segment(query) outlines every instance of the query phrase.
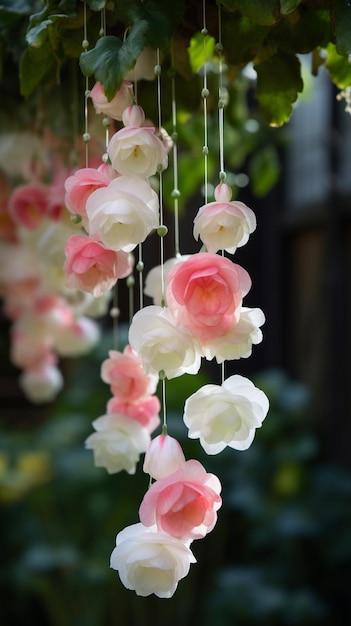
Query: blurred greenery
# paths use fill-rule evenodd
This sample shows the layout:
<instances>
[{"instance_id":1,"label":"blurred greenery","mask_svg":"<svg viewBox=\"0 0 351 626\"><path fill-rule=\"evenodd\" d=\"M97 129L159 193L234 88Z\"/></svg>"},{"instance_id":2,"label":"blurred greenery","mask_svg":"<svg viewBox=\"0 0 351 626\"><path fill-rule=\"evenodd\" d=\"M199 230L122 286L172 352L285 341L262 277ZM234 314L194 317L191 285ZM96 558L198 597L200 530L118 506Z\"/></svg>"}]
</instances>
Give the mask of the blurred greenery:
<instances>
[{"instance_id":1,"label":"blurred greenery","mask_svg":"<svg viewBox=\"0 0 351 626\"><path fill-rule=\"evenodd\" d=\"M308 413L310 394L304 386L291 380L281 371L272 370L255 375L254 381L269 396L271 408L263 428L258 431L250 449L244 452L225 451L221 455L206 457L197 441L188 440L181 416L185 398L207 380L187 376L167 382L169 432L181 440L187 458L195 457L220 477L223 487L223 505L216 528L204 540L193 542L193 550L198 560L171 600L140 598L123 587L116 572L109 569L109 559L117 533L125 526L137 521L137 510L148 484L139 464L135 477L124 473L112 475L94 467L91 452L84 449L84 440L92 431L91 422L104 412L110 389L98 377L101 360L106 356L111 338L108 334L89 359L75 362L71 367L67 388L38 427L25 426L3 433L0 446L0 542L1 558L0 581L0 623L7 626L17 626L28 623L43 626L121 626L175 624L190 625L195 620L200 626L292 625L345 626L345 614L350 614L351 510L351 473L321 461L318 441L309 426Z\"/></svg>"}]
</instances>

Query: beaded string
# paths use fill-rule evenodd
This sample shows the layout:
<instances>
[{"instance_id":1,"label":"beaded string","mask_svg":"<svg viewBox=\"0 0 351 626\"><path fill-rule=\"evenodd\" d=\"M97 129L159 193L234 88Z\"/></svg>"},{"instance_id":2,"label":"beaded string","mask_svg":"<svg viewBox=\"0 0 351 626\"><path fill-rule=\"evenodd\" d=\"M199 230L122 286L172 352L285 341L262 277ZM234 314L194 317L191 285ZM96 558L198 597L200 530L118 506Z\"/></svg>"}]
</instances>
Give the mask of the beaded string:
<instances>
[{"instance_id":1,"label":"beaded string","mask_svg":"<svg viewBox=\"0 0 351 626\"><path fill-rule=\"evenodd\" d=\"M161 276L161 293L162 307L165 303L164 293L165 289L164 272L164 242L163 238L167 234L168 230L167 226L164 225L163 202L163 180L162 167L158 167L159 185L159 225L157 232L160 238L160 254ZM154 69L157 79L157 100L158 122L158 128L161 140L163 139L161 133L162 124L161 101L161 76L160 53L158 48L157 51L157 63Z\"/></svg>"},{"instance_id":2,"label":"beaded string","mask_svg":"<svg viewBox=\"0 0 351 626\"><path fill-rule=\"evenodd\" d=\"M168 231L167 226L164 225L163 198L163 182L162 167L158 167L159 183L159 208L160 214L159 221L159 225L157 232L160 238L160 254L161 276L161 296L162 306L165 306L165 301L164 258L164 237ZM162 124L161 97L161 76L160 53L159 49L157 49L156 65L154 70L157 80L157 97L158 127L161 141L163 138L161 134ZM159 372L159 377L162 382L162 407L163 417L162 434L167 435L167 421L166 398L166 378L164 372Z\"/></svg>"},{"instance_id":3,"label":"beaded string","mask_svg":"<svg viewBox=\"0 0 351 626\"><path fill-rule=\"evenodd\" d=\"M202 150L204 161L204 198L205 204L207 204L208 198L208 155L209 151L208 144L208 124L207 101L209 95L209 91L207 85L207 62L206 41L208 33L206 22L206 0L203 0L203 27L200 33L203 35L204 51L203 80L203 87L201 93L203 101L204 134L204 144Z\"/></svg>"},{"instance_id":4,"label":"beaded string","mask_svg":"<svg viewBox=\"0 0 351 626\"><path fill-rule=\"evenodd\" d=\"M224 100L223 77L223 64L222 53L223 49L222 38L221 9L221 5L218 5L218 42L216 45L216 50L218 53L219 58L218 75L219 86L218 91L218 115L219 137L219 158L220 164L219 179L220 183L224 183L226 179L226 175L224 165Z\"/></svg>"},{"instance_id":5,"label":"beaded string","mask_svg":"<svg viewBox=\"0 0 351 626\"><path fill-rule=\"evenodd\" d=\"M218 4L218 41L216 45L216 49L219 58L218 71L218 118L219 140L219 180L220 184L225 183L226 177L224 162L224 101L223 78L223 63L222 54L223 50L222 37L221 6ZM223 385L225 378L225 361L223 361L221 365L221 381ZM220 253L224 256L224 250Z\"/></svg>"},{"instance_id":6,"label":"beaded string","mask_svg":"<svg viewBox=\"0 0 351 626\"><path fill-rule=\"evenodd\" d=\"M89 128L88 127L89 122L88 117L88 109L89 87L89 80L87 76L85 78L84 108L84 127L83 140L85 143L85 167L88 167L89 163L89 149L88 145L90 140ZM83 21L83 36L82 47L85 52L89 48L89 42L87 36L87 4L88 3L84 2Z\"/></svg>"},{"instance_id":7,"label":"beaded string","mask_svg":"<svg viewBox=\"0 0 351 626\"><path fill-rule=\"evenodd\" d=\"M180 256L179 224L179 199L181 194L179 189L178 180L178 148L177 117L176 92L176 83L175 79L176 75L173 65L174 50L173 47L173 39L171 45L171 56L172 66L170 70L171 86L172 125L172 138L173 146L172 144L173 167L173 189L171 193L171 196L173 200L174 216L174 247L175 257Z\"/></svg>"}]
</instances>

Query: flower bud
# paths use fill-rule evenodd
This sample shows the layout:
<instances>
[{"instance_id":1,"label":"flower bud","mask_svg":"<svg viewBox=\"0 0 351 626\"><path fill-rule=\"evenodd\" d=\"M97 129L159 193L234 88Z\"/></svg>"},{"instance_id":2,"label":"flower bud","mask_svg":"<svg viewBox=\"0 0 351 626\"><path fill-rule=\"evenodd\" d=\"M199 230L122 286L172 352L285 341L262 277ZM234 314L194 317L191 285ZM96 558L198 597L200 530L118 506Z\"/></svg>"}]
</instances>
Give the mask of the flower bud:
<instances>
[{"instance_id":1,"label":"flower bud","mask_svg":"<svg viewBox=\"0 0 351 626\"><path fill-rule=\"evenodd\" d=\"M123 112L122 119L124 126L138 127L142 126L145 120L145 115L143 110L140 106L136 105L129 105Z\"/></svg>"},{"instance_id":2,"label":"flower bud","mask_svg":"<svg viewBox=\"0 0 351 626\"><path fill-rule=\"evenodd\" d=\"M217 185L214 192L215 200L218 202L230 202L230 201L232 197L232 191L230 187L230 186L225 183L220 183L222 184Z\"/></svg>"},{"instance_id":3,"label":"flower bud","mask_svg":"<svg viewBox=\"0 0 351 626\"><path fill-rule=\"evenodd\" d=\"M181 447L178 441L174 438L167 435L159 435L152 440L147 449L145 456L143 468L144 472L150 474L151 477L157 480L170 475L182 466L185 461L185 458Z\"/></svg>"}]
</instances>

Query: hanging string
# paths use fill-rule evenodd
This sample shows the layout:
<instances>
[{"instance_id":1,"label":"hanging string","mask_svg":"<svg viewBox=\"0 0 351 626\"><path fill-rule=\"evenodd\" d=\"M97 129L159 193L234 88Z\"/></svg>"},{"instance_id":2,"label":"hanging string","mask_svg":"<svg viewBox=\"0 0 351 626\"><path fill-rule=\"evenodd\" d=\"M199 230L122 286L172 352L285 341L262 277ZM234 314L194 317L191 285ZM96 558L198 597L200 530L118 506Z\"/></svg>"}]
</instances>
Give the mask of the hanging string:
<instances>
[{"instance_id":1,"label":"hanging string","mask_svg":"<svg viewBox=\"0 0 351 626\"><path fill-rule=\"evenodd\" d=\"M161 295L162 306L165 306L165 298L164 261L164 237L168 231L167 227L163 223L164 218L163 209L163 186L162 167L158 167L159 181L159 203L160 209L159 226L157 231L160 238L160 254L161 276ZM162 129L161 93L161 76L160 53L159 49L157 49L157 62L154 69L157 79L157 100L158 122L158 128L160 136L162 140L161 128ZM166 398L166 387L165 374L162 370L159 374L159 377L162 382L162 397L163 419L163 423L162 434L167 434L167 421Z\"/></svg>"},{"instance_id":2,"label":"hanging string","mask_svg":"<svg viewBox=\"0 0 351 626\"><path fill-rule=\"evenodd\" d=\"M126 284L128 288L129 292L129 324L131 324L134 313L134 286L135 282L134 277L131 273L127 278L126 280Z\"/></svg>"},{"instance_id":3,"label":"hanging string","mask_svg":"<svg viewBox=\"0 0 351 626\"><path fill-rule=\"evenodd\" d=\"M165 377L163 377L162 382L162 396L163 416L162 435L167 435L167 425L166 404L166 381Z\"/></svg>"},{"instance_id":4,"label":"hanging string","mask_svg":"<svg viewBox=\"0 0 351 626\"><path fill-rule=\"evenodd\" d=\"M176 75L173 64L174 54L174 43L172 39L171 46L171 68L170 70L171 86L172 116L172 138L173 144L172 148L173 162L173 189L171 193L171 196L173 200L174 214L174 245L175 257L180 256L179 227L179 203L180 193L178 183L178 148L177 117L176 94L176 90L175 77Z\"/></svg>"},{"instance_id":5,"label":"hanging string","mask_svg":"<svg viewBox=\"0 0 351 626\"><path fill-rule=\"evenodd\" d=\"M143 297L143 275L144 265L142 255L142 245L143 244L139 243L138 247L139 259L136 268L139 274L139 309L143 308L144 304Z\"/></svg>"},{"instance_id":6,"label":"hanging string","mask_svg":"<svg viewBox=\"0 0 351 626\"><path fill-rule=\"evenodd\" d=\"M220 183L224 183L226 179L226 176L224 164L224 105L223 74L223 61L222 56L223 48L222 39L221 6L218 4L218 41L216 45L216 50L219 56L218 75L218 118L219 140L219 165L220 169L219 174L219 179ZM225 377L225 361L223 361L221 365L221 383L223 384ZM224 256L224 250L220 253Z\"/></svg>"},{"instance_id":7,"label":"hanging string","mask_svg":"<svg viewBox=\"0 0 351 626\"><path fill-rule=\"evenodd\" d=\"M85 143L85 167L88 167L89 163L89 150L88 145L91 137L90 137L88 125L88 109L89 87L89 81L87 75L85 78L84 111L84 127L83 140ZM83 36L82 47L85 52L89 48L89 42L87 36L87 4L88 3L84 2L83 21Z\"/></svg>"},{"instance_id":8,"label":"hanging string","mask_svg":"<svg viewBox=\"0 0 351 626\"><path fill-rule=\"evenodd\" d=\"M161 277L161 293L162 307L165 303L164 291L165 293L164 268L164 244L163 237L167 234L168 230L164 224L163 205L163 184L162 167L158 167L159 181L159 226L157 230L160 240L160 255ZM158 121L158 127L160 135L160 139L162 139L161 131L162 125L161 98L161 76L160 53L159 49L157 49L157 63L154 69L157 79L157 99Z\"/></svg>"},{"instance_id":9,"label":"hanging string","mask_svg":"<svg viewBox=\"0 0 351 626\"><path fill-rule=\"evenodd\" d=\"M219 138L219 156L220 166L219 177L220 183L225 182L226 176L224 165L224 99L223 76L223 65L222 50L223 52L222 35L221 10L221 6L218 4L218 43L216 44L216 48L219 58L218 75L219 79L218 98L218 116Z\"/></svg>"},{"instance_id":10,"label":"hanging string","mask_svg":"<svg viewBox=\"0 0 351 626\"><path fill-rule=\"evenodd\" d=\"M117 285L113 288L112 295L113 304L110 310L110 315L112 319L112 341L114 350L118 350L119 342L119 338L118 334L119 328L119 323L118 325L119 320L120 310L118 306L118 292Z\"/></svg>"},{"instance_id":11,"label":"hanging string","mask_svg":"<svg viewBox=\"0 0 351 626\"><path fill-rule=\"evenodd\" d=\"M209 95L209 91L207 85L207 50L206 45L208 32L206 24L206 0L203 0L203 27L200 33L203 35L204 49L203 81L203 87L201 93L203 101L204 129L204 143L202 151L204 158L204 198L205 204L207 204L208 198L208 154L209 150L208 145L208 126L207 119L208 121L207 106L207 99Z\"/></svg>"}]
</instances>

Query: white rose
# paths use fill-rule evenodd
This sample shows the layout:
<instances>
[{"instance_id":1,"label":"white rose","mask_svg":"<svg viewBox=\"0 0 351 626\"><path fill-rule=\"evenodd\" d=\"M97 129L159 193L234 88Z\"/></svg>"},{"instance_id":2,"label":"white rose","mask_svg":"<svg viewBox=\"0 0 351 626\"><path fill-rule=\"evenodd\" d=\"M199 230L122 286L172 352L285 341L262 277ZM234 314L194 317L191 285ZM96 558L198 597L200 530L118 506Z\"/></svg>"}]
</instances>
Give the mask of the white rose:
<instances>
[{"instance_id":1,"label":"white rose","mask_svg":"<svg viewBox=\"0 0 351 626\"><path fill-rule=\"evenodd\" d=\"M147 430L138 421L123 415L109 414L100 417L93 422L93 427L97 431L89 436L85 442L85 448L93 450L94 456L94 462L97 467L104 467L109 474L116 473L124 470L129 474L134 474L141 453L145 452L150 442L150 436Z\"/></svg>"},{"instance_id":2,"label":"white rose","mask_svg":"<svg viewBox=\"0 0 351 626\"><path fill-rule=\"evenodd\" d=\"M65 327L58 328L53 338L56 350L59 355L63 357L66 357L82 355L88 353L97 343L100 337L100 331L97 322L85 316L81 316L75 320L73 324Z\"/></svg>"},{"instance_id":3,"label":"white rose","mask_svg":"<svg viewBox=\"0 0 351 626\"><path fill-rule=\"evenodd\" d=\"M49 402L55 399L56 396L62 388L64 383L61 371L56 367L52 365L46 365L40 369L28 370L24 370L19 377L19 385L27 397L30 401L37 404Z\"/></svg>"},{"instance_id":4,"label":"white rose","mask_svg":"<svg viewBox=\"0 0 351 626\"><path fill-rule=\"evenodd\" d=\"M188 574L191 563L195 563L196 559L188 546L181 541L162 532L158 532L155 527L146 528L139 523L126 528L117 535L115 547L111 555L110 564L113 569L117 570L122 583L128 589L135 590L136 594L144 597L154 594L161 598L170 598L176 590L179 581Z\"/></svg>"},{"instance_id":5,"label":"white rose","mask_svg":"<svg viewBox=\"0 0 351 626\"><path fill-rule=\"evenodd\" d=\"M252 346L261 342L263 337L260 327L265 323L265 317L263 311L258 308L241 307L239 321L230 328L228 332L223 335L216 338L207 340L202 346L203 354L208 361L215 357L219 364L226 360L232 360L249 357L252 352Z\"/></svg>"},{"instance_id":6,"label":"white rose","mask_svg":"<svg viewBox=\"0 0 351 626\"><path fill-rule=\"evenodd\" d=\"M112 180L107 187L98 189L91 194L87 200L86 209L89 220L89 232L90 236L99 238L107 248L117 251L122 250L126 252L132 251L137 245L145 240L149 233L159 225L159 205L157 195L146 181L137 176L121 176Z\"/></svg>"},{"instance_id":7,"label":"white rose","mask_svg":"<svg viewBox=\"0 0 351 626\"><path fill-rule=\"evenodd\" d=\"M162 267L161 265L157 265L150 270L147 275L145 280L145 284L144 293L153 299L153 304L161 306L162 304L162 288L161 277ZM178 263L182 262L188 259L191 255L181 255L183 256L176 257L169 259L165 262L163 266L163 270L164 282L167 283L167 276L171 268Z\"/></svg>"},{"instance_id":8,"label":"white rose","mask_svg":"<svg viewBox=\"0 0 351 626\"><path fill-rule=\"evenodd\" d=\"M177 324L167 308L152 305L143 308L134 315L129 331L129 342L135 352L141 357L146 373L159 374L162 370L168 379L180 376L185 373L196 374L199 370L201 363L201 358L198 344L191 334Z\"/></svg>"},{"instance_id":9,"label":"white rose","mask_svg":"<svg viewBox=\"0 0 351 626\"><path fill-rule=\"evenodd\" d=\"M254 438L256 428L260 427L268 412L269 403L265 394L260 390L247 378L238 375L234 375L223 382L221 386L212 384L206 385L201 388L186 400L183 419L189 430L189 438L199 438L203 449L209 454L216 454L220 452L227 446L239 450L246 450L251 444Z\"/></svg>"},{"instance_id":10,"label":"white rose","mask_svg":"<svg viewBox=\"0 0 351 626\"><path fill-rule=\"evenodd\" d=\"M147 178L153 175L157 172L159 166L164 170L168 164L168 155L162 141L157 137L155 127L150 127L128 126L121 129L113 135L108 145L107 150L112 166L118 172L123 175L129 174Z\"/></svg>"}]
</instances>

